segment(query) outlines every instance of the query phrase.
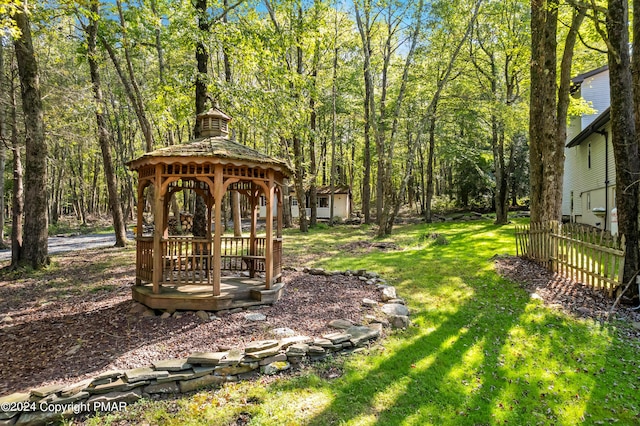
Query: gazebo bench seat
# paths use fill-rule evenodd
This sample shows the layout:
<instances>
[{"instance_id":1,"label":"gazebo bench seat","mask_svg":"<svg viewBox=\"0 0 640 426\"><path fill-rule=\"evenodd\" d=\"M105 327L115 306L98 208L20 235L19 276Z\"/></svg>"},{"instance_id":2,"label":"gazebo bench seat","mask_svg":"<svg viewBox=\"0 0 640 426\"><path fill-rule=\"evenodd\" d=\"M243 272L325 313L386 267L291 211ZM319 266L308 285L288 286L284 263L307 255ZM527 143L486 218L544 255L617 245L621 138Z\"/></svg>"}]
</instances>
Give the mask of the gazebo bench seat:
<instances>
[{"instance_id":1,"label":"gazebo bench seat","mask_svg":"<svg viewBox=\"0 0 640 426\"><path fill-rule=\"evenodd\" d=\"M249 275L253 278L258 267L260 263L264 264L265 260L265 256L247 255L242 256L242 260L247 266L249 270Z\"/></svg>"}]
</instances>

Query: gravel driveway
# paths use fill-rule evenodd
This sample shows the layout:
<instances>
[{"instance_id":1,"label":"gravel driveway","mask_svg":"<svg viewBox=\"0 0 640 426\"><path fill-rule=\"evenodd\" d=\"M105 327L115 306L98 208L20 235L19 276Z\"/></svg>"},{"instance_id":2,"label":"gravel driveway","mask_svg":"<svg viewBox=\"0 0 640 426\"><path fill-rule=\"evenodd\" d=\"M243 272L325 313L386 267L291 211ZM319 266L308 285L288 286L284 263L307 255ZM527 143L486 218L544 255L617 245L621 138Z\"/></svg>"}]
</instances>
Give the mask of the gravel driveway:
<instances>
[{"instance_id":1,"label":"gravel driveway","mask_svg":"<svg viewBox=\"0 0 640 426\"><path fill-rule=\"evenodd\" d=\"M48 240L48 250L49 254L58 254L67 252L111 246L115 245L115 234L87 234L85 235L59 236L51 236ZM11 249L0 250L0 261L6 261L11 259ZM133 233L127 233L127 239L133 239Z\"/></svg>"}]
</instances>

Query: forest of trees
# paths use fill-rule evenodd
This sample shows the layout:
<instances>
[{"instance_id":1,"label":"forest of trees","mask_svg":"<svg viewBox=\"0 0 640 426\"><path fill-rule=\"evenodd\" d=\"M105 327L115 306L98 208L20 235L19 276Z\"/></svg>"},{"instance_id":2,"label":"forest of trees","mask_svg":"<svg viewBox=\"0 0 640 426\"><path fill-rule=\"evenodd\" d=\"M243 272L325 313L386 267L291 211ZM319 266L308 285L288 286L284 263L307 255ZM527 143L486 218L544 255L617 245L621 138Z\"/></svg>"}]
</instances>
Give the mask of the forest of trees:
<instances>
[{"instance_id":1,"label":"forest of trees","mask_svg":"<svg viewBox=\"0 0 640 426\"><path fill-rule=\"evenodd\" d=\"M73 214L83 224L90 215L112 213L117 230L134 215L136 179L124 163L148 151L194 138L195 104L204 92L233 117L232 136L241 143L291 162L297 194L308 191L312 217L300 217L301 230L315 223L315 188L322 185L348 185L365 222L378 224L380 236L392 232L392 224L402 208L431 221L437 209L458 207L495 210L497 223L506 223L509 205L529 203L529 101L537 77L531 73L532 29L535 37L535 1L456 0L428 1L356 0L347 3L322 0L200 0L196 1L140 0L22 2L21 7L8 0L0 0L0 25L6 29L0 43L0 188L4 191L0 212L13 212L12 240L20 242L35 267L43 261L36 248L43 236L37 225L57 222L62 214ZM552 3L555 23L544 31L554 31L553 53L560 52L559 70L564 66L563 50L571 51L569 73L574 75L607 63L605 18L578 2ZM564 100L565 115L554 114L550 131L556 135L572 110L585 107L566 93ZM558 71L558 80L570 76Z\"/></svg>"}]
</instances>

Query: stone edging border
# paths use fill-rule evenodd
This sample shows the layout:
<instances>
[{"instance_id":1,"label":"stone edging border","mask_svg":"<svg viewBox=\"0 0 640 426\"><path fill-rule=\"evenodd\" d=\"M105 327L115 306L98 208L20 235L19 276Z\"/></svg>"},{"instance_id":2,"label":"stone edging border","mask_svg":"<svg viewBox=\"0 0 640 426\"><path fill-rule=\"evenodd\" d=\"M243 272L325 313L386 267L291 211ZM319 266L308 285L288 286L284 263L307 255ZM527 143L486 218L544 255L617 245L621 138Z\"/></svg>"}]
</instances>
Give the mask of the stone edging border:
<instances>
[{"instance_id":1,"label":"stone edging border","mask_svg":"<svg viewBox=\"0 0 640 426\"><path fill-rule=\"evenodd\" d=\"M287 268L295 271L327 276L340 275L355 276L370 285L376 285L381 294L382 305L380 309L388 320L380 320L372 315L364 315L369 325L357 325L348 320L336 319L329 321L328 326L338 331L317 338L302 336L285 337L279 340L266 340L250 342L244 349L233 349L223 352L204 352L194 353L183 359L168 359L154 362L150 366L121 371L109 371L70 385L61 384L45 386L22 393L16 393L0 398L0 426L36 426L85 412L122 410L128 404L153 394L174 394L190 392L204 387L254 378L260 374L270 375L298 366L305 361L319 361L330 355L360 352L379 337L384 327L405 328L409 325L409 312L402 299L397 297L395 287L389 285L376 273L362 269L355 271L326 271L321 268ZM379 302L369 299L362 299L362 305L369 308L379 308Z\"/></svg>"}]
</instances>

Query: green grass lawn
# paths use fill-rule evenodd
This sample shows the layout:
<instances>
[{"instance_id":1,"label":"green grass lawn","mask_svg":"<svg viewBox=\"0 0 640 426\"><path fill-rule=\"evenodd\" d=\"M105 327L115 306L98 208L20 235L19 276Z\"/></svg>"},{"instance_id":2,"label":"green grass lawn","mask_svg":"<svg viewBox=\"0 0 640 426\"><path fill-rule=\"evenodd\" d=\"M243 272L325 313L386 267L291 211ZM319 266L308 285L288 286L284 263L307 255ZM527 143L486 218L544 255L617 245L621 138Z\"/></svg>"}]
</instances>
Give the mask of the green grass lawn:
<instances>
[{"instance_id":1,"label":"green grass lawn","mask_svg":"<svg viewBox=\"0 0 640 426\"><path fill-rule=\"evenodd\" d=\"M107 415L90 420L95 425L128 417L152 424L193 424L314 425L511 425L639 424L640 394L637 389L640 378L640 342L620 339L615 329L626 324L601 324L575 318L544 306L515 284L499 277L494 270L492 257L497 254L515 254L513 226L497 227L486 221L400 226L387 241L395 243L399 250L345 250L346 244L359 240L372 240L374 232L366 227L343 227L314 229L306 236L290 230L285 237L285 249L298 265L321 266L332 270L364 268L382 273L406 300L412 312L412 328L397 332L365 354L337 358L320 364L294 377L264 384L257 382L231 384L172 401L142 401L125 414ZM342 371L340 377L328 380L325 371ZM442 235L436 243L432 234Z\"/></svg>"}]
</instances>

